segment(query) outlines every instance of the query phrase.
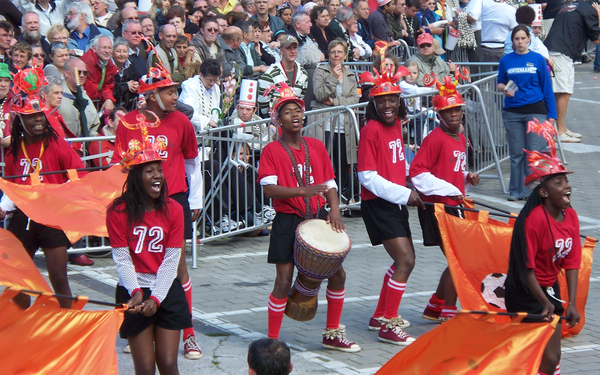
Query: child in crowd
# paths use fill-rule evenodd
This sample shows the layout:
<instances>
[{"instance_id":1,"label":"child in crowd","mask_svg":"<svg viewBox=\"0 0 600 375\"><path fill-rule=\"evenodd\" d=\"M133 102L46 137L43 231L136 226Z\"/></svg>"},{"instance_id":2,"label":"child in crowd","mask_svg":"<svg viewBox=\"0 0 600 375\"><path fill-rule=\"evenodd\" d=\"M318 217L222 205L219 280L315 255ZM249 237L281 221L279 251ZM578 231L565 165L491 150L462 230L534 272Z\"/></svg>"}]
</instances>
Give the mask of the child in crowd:
<instances>
[{"instance_id":1,"label":"child in crowd","mask_svg":"<svg viewBox=\"0 0 600 375\"><path fill-rule=\"evenodd\" d=\"M580 315L576 307L578 273L581 262L580 226L577 214L571 206L571 186L566 175L573 172L568 172L557 156L553 137L556 137L556 129L548 122L541 124L535 120L527 125L530 132L535 132L544 137L549 144L550 154L533 151L526 151L532 172L525 180L526 185L538 184L533 190L515 223L512 237L508 272L505 284L505 299L507 311L546 315L545 321L551 321L555 315L566 315L568 327L579 324ZM560 320L553 335L546 345L539 369L538 375L549 375L560 373L561 343L561 334L562 326ZM561 269L565 269L569 299L566 311L563 306L557 279ZM537 320L524 318L523 323Z\"/></svg>"},{"instance_id":2,"label":"child in crowd","mask_svg":"<svg viewBox=\"0 0 600 375\"><path fill-rule=\"evenodd\" d=\"M464 198L466 188L465 184L477 185L479 181L479 174L466 172L466 137L459 131L463 116L465 103L456 88L457 80L453 83L451 77L446 76L443 84L436 80L440 94L433 97L433 106L438 115L440 126L432 131L424 140L411 165L409 174L413 185L420 193L425 202L446 204L446 213L463 218L462 211L447 206L458 206ZM436 291L431 298L422 316L426 319L438 322L444 321L455 315L457 295L448 267L443 273ZM424 209L418 208L419 219L423 234L423 245L428 246L439 246L445 252L433 206L429 205Z\"/></svg>"},{"instance_id":3,"label":"child in crowd","mask_svg":"<svg viewBox=\"0 0 600 375\"><path fill-rule=\"evenodd\" d=\"M422 106L421 96L404 100L408 111L409 119L408 132L409 130L409 144L420 146L424 137L432 130L433 126L430 122L427 115L427 108ZM403 96L418 95L431 91L429 88L419 87L416 83L420 73L418 65L416 61L409 60L403 65L408 71L408 75L404 76L399 86L402 90Z\"/></svg>"}]
</instances>

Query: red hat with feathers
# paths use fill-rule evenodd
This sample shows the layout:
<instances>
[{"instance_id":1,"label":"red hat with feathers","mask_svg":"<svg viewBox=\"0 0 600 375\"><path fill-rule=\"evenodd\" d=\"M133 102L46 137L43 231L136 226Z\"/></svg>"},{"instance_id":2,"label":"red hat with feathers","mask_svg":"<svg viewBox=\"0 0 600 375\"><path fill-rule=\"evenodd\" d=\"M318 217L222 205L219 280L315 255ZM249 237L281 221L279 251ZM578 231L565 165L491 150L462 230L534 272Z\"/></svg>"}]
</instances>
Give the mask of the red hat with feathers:
<instances>
[{"instance_id":1,"label":"red hat with feathers","mask_svg":"<svg viewBox=\"0 0 600 375\"><path fill-rule=\"evenodd\" d=\"M157 127L160 123L158 117L156 123L148 124L144 115L140 113L136 117L137 124L130 124L122 120L121 124L129 129L140 129L142 136L142 141L136 139L132 139L128 142L126 150L122 149L121 144L117 144L117 151L122 158L121 163L123 171L130 169L134 166L149 162L160 161L162 162L162 158L160 152L165 150L167 145L165 143L160 137L153 142L149 142L147 127Z\"/></svg>"},{"instance_id":2,"label":"red hat with feathers","mask_svg":"<svg viewBox=\"0 0 600 375\"><path fill-rule=\"evenodd\" d=\"M11 99L10 111L20 114L31 114L45 111L47 107L39 96L39 91L43 85L47 85L47 81L43 70L41 67L35 68L29 68L21 70L15 66L19 71L14 75L13 82L14 82L13 91L16 95Z\"/></svg>"},{"instance_id":3,"label":"red hat with feathers","mask_svg":"<svg viewBox=\"0 0 600 375\"><path fill-rule=\"evenodd\" d=\"M524 185L528 185L537 180L557 174L569 174L574 172L568 171L562 162L556 155L556 148L554 138L557 134L555 127L548 121L541 123L534 117L533 121L528 121L528 133L535 133L543 137L548 143L549 152L529 151L524 149L528 160L531 173L526 177Z\"/></svg>"},{"instance_id":4,"label":"red hat with feathers","mask_svg":"<svg viewBox=\"0 0 600 375\"><path fill-rule=\"evenodd\" d=\"M388 47L387 42L381 41L377 41L375 44L375 50L378 51L381 57L381 61L380 70L373 66L374 75L369 72L364 72L358 76L360 77L359 83L363 83L368 82L374 84L374 87L368 92L371 97L394 94L400 94L402 91L399 85L397 84L401 77L408 75L408 71L404 66L400 66L394 75L394 73L391 67L386 69L385 64L385 53Z\"/></svg>"},{"instance_id":5,"label":"red hat with feathers","mask_svg":"<svg viewBox=\"0 0 600 375\"><path fill-rule=\"evenodd\" d=\"M433 97L432 103L435 110L440 111L455 107L464 106L465 104L460 93L455 89L458 84L458 79L453 80L450 75L444 77L444 83L440 82L434 73L424 75L423 80L424 85L430 87L435 84L440 94ZM455 69L455 78L467 79L469 76L467 69L463 67L461 72L460 66Z\"/></svg>"}]
</instances>

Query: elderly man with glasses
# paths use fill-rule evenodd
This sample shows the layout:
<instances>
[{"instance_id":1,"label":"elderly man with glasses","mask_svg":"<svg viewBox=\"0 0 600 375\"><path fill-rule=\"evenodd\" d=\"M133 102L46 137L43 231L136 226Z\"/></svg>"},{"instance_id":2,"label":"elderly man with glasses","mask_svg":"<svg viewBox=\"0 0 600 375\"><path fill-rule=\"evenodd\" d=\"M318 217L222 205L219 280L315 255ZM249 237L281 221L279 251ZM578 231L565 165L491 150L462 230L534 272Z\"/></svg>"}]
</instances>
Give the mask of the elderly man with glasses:
<instances>
[{"instance_id":1,"label":"elderly man with glasses","mask_svg":"<svg viewBox=\"0 0 600 375\"><path fill-rule=\"evenodd\" d=\"M190 45L196 48L195 58L201 63L209 59L216 59L222 66L224 63L224 53L221 46L217 41L217 39L219 32L219 26L215 18L207 17L201 21L200 28L200 32L196 34L194 38L191 40Z\"/></svg>"},{"instance_id":2,"label":"elderly man with glasses","mask_svg":"<svg viewBox=\"0 0 600 375\"><path fill-rule=\"evenodd\" d=\"M96 136L100 124L97 112L90 97L86 94L84 90L81 90L81 94L78 93L78 86L84 86L86 80L89 74L86 64L80 58L71 58L65 65L63 72L65 80L63 82L63 98L60 106L59 111L63 118L67 127L75 136L79 137L83 135L82 127L80 121L80 115L79 111L75 106L76 101L82 102L86 100L85 114L89 136Z\"/></svg>"},{"instance_id":3,"label":"elderly man with glasses","mask_svg":"<svg viewBox=\"0 0 600 375\"><path fill-rule=\"evenodd\" d=\"M93 39L99 35L104 35L112 37L111 33L106 29L97 27L94 23L94 18L91 7L86 4L79 2L75 2L70 6L66 16L67 27L71 32L68 43L69 49L72 51L77 51L76 54L81 56L91 48Z\"/></svg>"},{"instance_id":4,"label":"elderly man with glasses","mask_svg":"<svg viewBox=\"0 0 600 375\"><path fill-rule=\"evenodd\" d=\"M117 68L111 60L113 52L113 41L111 37L100 35L92 41L92 48L85 53L81 59L86 65L89 75L85 81L84 88L89 97L94 100L99 100L102 104L101 109L109 112L113 110L115 105L116 100L113 94L114 90L114 77L117 73Z\"/></svg>"},{"instance_id":5,"label":"elderly man with glasses","mask_svg":"<svg viewBox=\"0 0 600 375\"><path fill-rule=\"evenodd\" d=\"M136 71L142 75L146 74L149 71L146 65L147 57L145 46L142 39L143 35L142 28L138 20L129 20L123 26L123 37L129 42L129 60L135 67Z\"/></svg>"}]
</instances>

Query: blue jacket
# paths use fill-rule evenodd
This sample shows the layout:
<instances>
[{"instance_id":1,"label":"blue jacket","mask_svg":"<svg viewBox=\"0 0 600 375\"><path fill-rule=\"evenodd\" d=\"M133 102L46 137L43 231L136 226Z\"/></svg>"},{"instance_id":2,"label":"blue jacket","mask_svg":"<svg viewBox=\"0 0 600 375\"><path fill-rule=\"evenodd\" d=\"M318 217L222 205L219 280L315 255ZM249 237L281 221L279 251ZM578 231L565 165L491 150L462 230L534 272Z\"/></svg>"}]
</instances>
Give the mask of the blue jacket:
<instances>
[{"instance_id":1,"label":"blue jacket","mask_svg":"<svg viewBox=\"0 0 600 375\"><path fill-rule=\"evenodd\" d=\"M88 26L89 30L89 34L85 50L83 50L83 54L84 53L91 48L93 39L97 36L101 34L108 36L113 39L112 33L108 29L95 27L94 23ZM80 49L78 45L78 39L76 39L74 35L77 31L72 31L69 36L68 45L69 50Z\"/></svg>"},{"instance_id":2,"label":"blue jacket","mask_svg":"<svg viewBox=\"0 0 600 375\"><path fill-rule=\"evenodd\" d=\"M536 103L544 100L547 108L547 117L557 119L556 104L551 80L545 60L543 56L535 52L531 51L525 54L521 55L514 52L504 56L500 59L497 82L505 84L510 80L514 81L518 88L513 98L505 96L505 108L517 108Z\"/></svg>"}]
</instances>

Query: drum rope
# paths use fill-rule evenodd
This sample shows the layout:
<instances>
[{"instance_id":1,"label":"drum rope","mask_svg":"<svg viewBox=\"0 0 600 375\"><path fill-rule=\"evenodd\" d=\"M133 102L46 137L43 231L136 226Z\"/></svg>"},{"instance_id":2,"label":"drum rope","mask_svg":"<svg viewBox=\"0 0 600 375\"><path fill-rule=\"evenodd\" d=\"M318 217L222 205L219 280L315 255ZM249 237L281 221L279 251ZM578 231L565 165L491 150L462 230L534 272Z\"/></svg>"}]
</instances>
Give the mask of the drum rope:
<instances>
[{"instance_id":1,"label":"drum rope","mask_svg":"<svg viewBox=\"0 0 600 375\"><path fill-rule=\"evenodd\" d=\"M294 284L294 288L301 294L308 297L313 297L318 295L321 287L320 284L317 288L313 289L310 289L303 285L299 279L298 277L297 277Z\"/></svg>"}]
</instances>

